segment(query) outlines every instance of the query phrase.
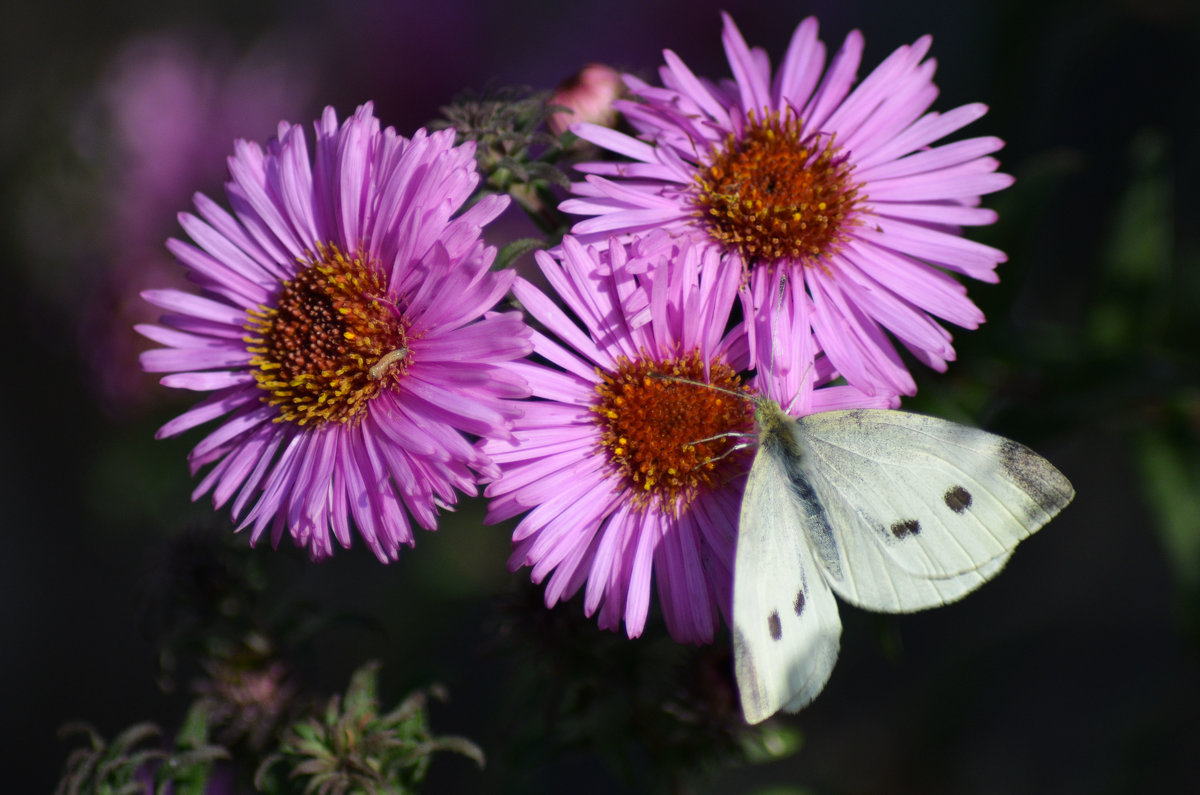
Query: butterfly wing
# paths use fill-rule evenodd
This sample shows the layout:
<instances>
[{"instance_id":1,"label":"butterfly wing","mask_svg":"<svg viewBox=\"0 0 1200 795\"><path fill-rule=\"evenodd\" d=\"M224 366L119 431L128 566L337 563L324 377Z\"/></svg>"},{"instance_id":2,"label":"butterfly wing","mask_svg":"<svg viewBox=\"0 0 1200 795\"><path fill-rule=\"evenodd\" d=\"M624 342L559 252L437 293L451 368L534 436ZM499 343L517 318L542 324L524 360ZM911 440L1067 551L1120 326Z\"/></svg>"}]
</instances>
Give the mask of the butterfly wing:
<instances>
[{"instance_id":1,"label":"butterfly wing","mask_svg":"<svg viewBox=\"0 0 1200 795\"><path fill-rule=\"evenodd\" d=\"M733 621L735 671L745 719L754 725L781 709L794 712L811 702L821 692L831 673L838 655L841 627L834 596L821 574L804 531L805 522L825 521L820 506L803 501L790 486L793 467L789 467L784 434L791 431L779 424L760 430L760 446L749 476L741 510L734 570Z\"/></svg>"},{"instance_id":2,"label":"butterfly wing","mask_svg":"<svg viewBox=\"0 0 1200 795\"><path fill-rule=\"evenodd\" d=\"M801 418L791 427L801 451L800 465L830 520L836 557L818 556L832 588L845 600L868 609L890 612L909 612L954 601L1000 572L1016 545L1046 523L1073 499L1075 489L1053 465L1021 444L978 429L924 415L888 410L854 410L821 413Z\"/></svg>"}]
</instances>

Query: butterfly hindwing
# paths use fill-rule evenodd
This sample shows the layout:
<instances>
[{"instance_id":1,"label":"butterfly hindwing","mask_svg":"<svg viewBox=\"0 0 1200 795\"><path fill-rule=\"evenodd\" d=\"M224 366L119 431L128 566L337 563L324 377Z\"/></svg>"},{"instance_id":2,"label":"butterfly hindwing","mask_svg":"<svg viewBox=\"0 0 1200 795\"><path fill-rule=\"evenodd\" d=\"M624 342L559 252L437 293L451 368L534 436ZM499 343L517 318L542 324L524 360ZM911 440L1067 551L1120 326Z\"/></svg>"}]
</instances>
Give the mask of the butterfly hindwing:
<instances>
[{"instance_id":1,"label":"butterfly hindwing","mask_svg":"<svg viewBox=\"0 0 1200 795\"><path fill-rule=\"evenodd\" d=\"M956 600L999 572L1017 544L1045 524L1071 500L1075 492L1065 477L1050 463L1020 444L978 429L927 416L891 410L849 410L804 416L790 425L801 454L801 466L830 522L839 558L825 569L831 586L844 599L867 609L906 613Z\"/></svg>"},{"instance_id":2,"label":"butterfly hindwing","mask_svg":"<svg viewBox=\"0 0 1200 795\"><path fill-rule=\"evenodd\" d=\"M815 552L803 527L824 522L820 505L804 498L805 485L802 481L799 489L779 487L801 471L788 463L794 452L787 426L777 424L760 429L760 445L747 484L741 512L735 561L733 619L735 670L744 714L748 723L758 723L781 709L795 712L816 698L828 680L838 656L841 626L834 597L815 558Z\"/></svg>"}]
</instances>

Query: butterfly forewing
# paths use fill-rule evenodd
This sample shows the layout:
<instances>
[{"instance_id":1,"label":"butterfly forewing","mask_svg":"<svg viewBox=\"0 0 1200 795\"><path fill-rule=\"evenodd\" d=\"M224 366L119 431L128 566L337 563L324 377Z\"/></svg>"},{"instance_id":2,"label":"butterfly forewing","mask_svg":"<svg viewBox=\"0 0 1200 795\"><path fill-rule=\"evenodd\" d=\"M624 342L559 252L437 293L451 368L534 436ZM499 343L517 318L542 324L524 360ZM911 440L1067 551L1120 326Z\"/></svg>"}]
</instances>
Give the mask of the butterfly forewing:
<instances>
[{"instance_id":1,"label":"butterfly forewing","mask_svg":"<svg viewBox=\"0 0 1200 795\"><path fill-rule=\"evenodd\" d=\"M805 488L778 488L780 483L790 483L793 474L802 477L798 467L788 465L795 446L782 434L791 434L786 425L776 423L760 427L760 447L751 471L743 500L735 561L733 616L735 671L746 721L756 724L779 710L796 711L812 701L827 682L837 658L841 626L834 597L822 574L802 525L824 523L821 505L804 499Z\"/></svg>"},{"instance_id":2,"label":"butterfly forewing","mask_svg":"<svg viewBox=\"0 0 1200 795\"><path fill-rule=\"evenodd\" d=\"M825 511L837 542L839 561L827 570L832 588L849 601L869 609L904 612L943 604L959 598L999 572L1017 544L1046 523L1072 499L1075 490L1056 468L1024 446L987 432L928 416L888 410L856 410L821 413L801 418L790 426L801 452L801 466Z\"/></svg>"},{"instance_id":3,"label":"butterfly forewing","mask_svg":"<svg viewBox=\"0 0 1200 795\"><path fill-rule=\"evenodd\" d=\"M755 724L781 709L798 711L823 689L837 657L841 627L833 592L854 604L878 611L906 612L953 602L1002 570L1017 544L1046 523L1074 498L1073 486L1049 462L1018 443L969 427L926 416L887 410L834 411L793 420L769 399L757 401L759 446L743 498L735 560L733 614L735 670L746 720Z\"/></svg>"}]
</instances>

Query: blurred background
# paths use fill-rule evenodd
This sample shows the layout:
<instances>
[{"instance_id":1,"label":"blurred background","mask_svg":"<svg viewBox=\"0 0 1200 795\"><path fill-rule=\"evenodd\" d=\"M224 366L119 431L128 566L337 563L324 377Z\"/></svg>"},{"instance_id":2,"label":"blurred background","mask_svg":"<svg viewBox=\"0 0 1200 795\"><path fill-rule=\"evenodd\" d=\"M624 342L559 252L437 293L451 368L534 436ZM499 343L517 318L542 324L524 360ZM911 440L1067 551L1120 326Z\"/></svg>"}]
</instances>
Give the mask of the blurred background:
<instances>
[{"instance_id":1,"label":"blurred background","mask_svg":"<svg viewBox=\"0 0 1200 795\"><path fill-rule=\"evenodd\" d=\"M1069 0L990 3L738 0L609 0L603 3L349 0L345 2L16 2L0 31L0 210L3 346L0 595L1 782L7 792L51 792L73 747L54 733L68 719L87 719L107 738L144 719L172 733L182 720L200 664L186 632L213 620L273 627L296 682L314 693L340 692L358 664L378 658L384 708L436 680L448 688L451 700L430 706L434 732L469 736L489 755L484 771L462 756L437 756L423 791L932 793L1184 791L1200 773L1200 248L1197 195L1184 189L1198 173L1200 13L1190 0ZM895 47L932 32L941 111L979 100L992 110L962 135L998 135L1008 142L999 157L1017 185L985 201L1002 215L999 224L971 235L1009 253L998 286L969 285L990 320L980 331L955 335L960 359L945 376L918 370L919 397L905 406L980 425L1034 446L1074 480L1077 501L1017 553L1001 578L959 604L917 615L884 618L845 607L842 657L826 691L809 710L780 722L781 758L756 764L725 764L746 737L700 721L667 724L656 709L729 709L727 637L705 650L675 648L657 623L637 642L597 631L577 600L547 613L525 572L506 572L509 526L483 527L481 501L467 500L395 564L384 568L360 546L317 566L292 549L250 548L206 502L192 504L185 455L203 432L156 443L153 431L191 402L138 372L135 355L148 346L129 327L155 317L136 292L183 283L163 244L196 190L218 199L233 138L268 139L280 118L307 124L328 104L344 116L369 99L384 122L409 135L460 91L514 83L549 89L592 60L650 76L670 47L699 75L728 76L719 38L722 8L777 64L797 22L815 13L831 51L853 27L866 34L863 76ZM499 245L520 224L492 229Z\"/></svg>"}]
</instances>

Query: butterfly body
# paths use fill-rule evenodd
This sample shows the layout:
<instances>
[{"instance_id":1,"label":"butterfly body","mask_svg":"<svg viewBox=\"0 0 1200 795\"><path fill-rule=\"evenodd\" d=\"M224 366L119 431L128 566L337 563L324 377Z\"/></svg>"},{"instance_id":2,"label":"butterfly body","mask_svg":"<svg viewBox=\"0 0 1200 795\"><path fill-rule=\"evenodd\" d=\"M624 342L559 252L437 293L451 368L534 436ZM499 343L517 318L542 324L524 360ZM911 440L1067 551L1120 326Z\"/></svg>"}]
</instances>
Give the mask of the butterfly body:
<instances>
[{"instance_id":1,"label":"butterfly body","mask_svg":"<svg viewBox=\"0 0 1200 795\"><path fill-rule=\"evenodd\" d=\"M857 606L878 612L911 612L954 602L999 573L1017 544L1045 524L1075 496L1069 481L1047 461L1018 443L972 427L902 411L865 409L827 412L794 419L771 400L760 399L756 409L759 446L743 498L734 571L733 623L735 670L747 722L756 723L781 710L798 711L821 692L836 662L841 630L834 594Z\"/></svg>"}]
</instances>

